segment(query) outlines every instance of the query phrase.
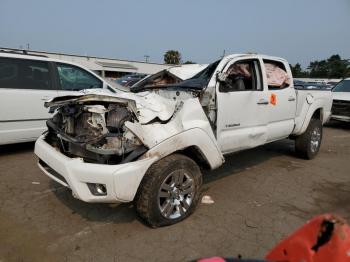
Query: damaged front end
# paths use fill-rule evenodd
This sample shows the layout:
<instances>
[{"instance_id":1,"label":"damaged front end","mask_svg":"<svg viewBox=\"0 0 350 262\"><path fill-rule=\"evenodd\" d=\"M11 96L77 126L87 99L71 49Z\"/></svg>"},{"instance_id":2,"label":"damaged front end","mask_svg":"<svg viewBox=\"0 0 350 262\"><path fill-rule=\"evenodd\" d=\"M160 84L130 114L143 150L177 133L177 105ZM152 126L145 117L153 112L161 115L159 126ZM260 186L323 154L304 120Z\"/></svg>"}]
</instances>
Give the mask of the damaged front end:
<instances>
[{"instance_id":1,"label":"damaged front end","mask_svg":"<svg viewBox=\"0 0 350 262\"><path fill-rule=\"evenodd\" d=\"M135 102L131 100L114 97L95 95L90 95L92 94L78 97L59 97L45 105L52 110L56 110L55 116L47 121L48 131L45 140L52 146L67 156L72 157L81 157L85 162L107 164L118 164L133 161L148 150L137 137L125 126L125 122L139 122L139 117Z\"/></svg>"},{"instance_id":2,"label":"damaged front end","mask_svg":"<svg viewBox=\"0 0 350 262\"><path fill-rule=\"evenodd\" d=\"M138 93L121 92L113 95L99 92L82 93L82 95L57 97L45 104L54 114L53 118L47 121L48 132L44 138L46 142L63 154L71 158L81 158L84 162L113 165L126 163L153 156L164 156L178 150L182 150L192 145L205 151L218 153L212 159L211 166L222 164L222 155L218 151L213 130L199 99L199 92L179 88L178 90L153 90L153 92L146 91ZM197 133L201 140L189 140L187 134L192 131ZM166 148L160 146L165 140L171 144Z\"/></svg>"}]
</instances>

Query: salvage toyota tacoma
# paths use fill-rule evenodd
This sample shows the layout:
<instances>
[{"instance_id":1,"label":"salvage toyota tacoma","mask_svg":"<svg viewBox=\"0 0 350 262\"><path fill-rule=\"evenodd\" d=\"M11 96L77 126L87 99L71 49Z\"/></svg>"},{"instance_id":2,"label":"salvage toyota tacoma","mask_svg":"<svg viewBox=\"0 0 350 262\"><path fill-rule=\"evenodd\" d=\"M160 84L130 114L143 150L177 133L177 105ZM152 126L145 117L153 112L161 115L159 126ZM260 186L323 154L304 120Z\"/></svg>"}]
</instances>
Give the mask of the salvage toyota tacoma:
<instances>
[{"instance_id":1,"label":"salvage toyota tacoma","mask_svg":"<svg viewBox=\"0 0 350 262\"><path fill-rule=\"evenodd\" d=\"M175 81L167 76L163 78L153 77L136 85L128 92L113 94L100 92L69 96L57 97L45 103L55 115L47 122L48 130L36 141L35 152L39 159L39 167L49 177L72 190L73 196L83 201L111 203L133 201L137 212L150 226L156 227L174 224L188 217L198 205L201 189L203 168L214 169L224 164L224 156L233 152L255 147L278 140L289 138L295 140L295 149L298 155L307 159L314 159L320 148L322 137L322 124L329 119L332 102L330 91L307 90L294 90L292 75L287 61L280 58L251 54L236 54L227 56L211 64L192 78L184 81Z\"/></svg>"}]
</instances>

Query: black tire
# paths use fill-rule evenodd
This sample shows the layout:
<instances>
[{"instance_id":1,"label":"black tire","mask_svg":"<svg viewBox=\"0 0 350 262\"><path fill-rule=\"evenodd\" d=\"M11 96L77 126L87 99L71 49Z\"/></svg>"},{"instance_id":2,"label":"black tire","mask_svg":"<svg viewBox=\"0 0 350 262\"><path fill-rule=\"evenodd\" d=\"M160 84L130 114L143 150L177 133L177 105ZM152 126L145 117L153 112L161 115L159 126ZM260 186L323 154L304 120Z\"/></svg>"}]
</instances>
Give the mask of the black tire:
<instances>
[{"instance_id":1,"label":"black tire","mask_svg":"<svg viewBox=\"0 0 350 262\"><path fill-rule=\"evenodd\" d=\"M178 154L174 154L166 157L153 164L146 173L140 185L134 201L135 208L138 214L146 223L152 227L157 227L171 225L179 222L187 218L195 209L199 200L202 181L202 175L199 167L193 160L183 155ZM174 213L173 217L166 217L165 207L162 211L162 206L169 206L168 211L173 208ZM182 184L177 186L172 182L178 177L179 182L182 177ZM170 187L169 191L165 191L164 186L168 189L170 184L174 184L174 188ZM161 198L161 192L169 196ZM188 187L188 189L181 191L183 187L182 186ZM191 190L191 193L185 194L186 190ZM166 183L170 180L169 184ZM181 215L178 217L175 215ZM183 191L184 195L181 194Z\"/></svg>"},{"instance_id":2,"label":"black tire","mask_svg":"<svg viewBox=\"0 0 350 262\"><path fill-rule=\"evenodd\" d=\"M295 148L297 155L305 159L313 159L317 154L320 148L322 140L322 122L318 119L311 119L309 124L305 132L301 135L296 137L295 144Z\"/></svg>"}]
</instances>

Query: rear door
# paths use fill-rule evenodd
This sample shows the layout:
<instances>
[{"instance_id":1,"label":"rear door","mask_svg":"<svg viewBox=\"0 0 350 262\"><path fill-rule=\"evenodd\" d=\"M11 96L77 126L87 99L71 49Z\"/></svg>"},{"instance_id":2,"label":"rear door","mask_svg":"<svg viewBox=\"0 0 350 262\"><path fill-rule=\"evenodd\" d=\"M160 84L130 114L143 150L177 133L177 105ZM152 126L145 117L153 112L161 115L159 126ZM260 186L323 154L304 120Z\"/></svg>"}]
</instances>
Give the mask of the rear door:
<instances>
[{"instance_id":1,"label":"rear door","mask_svg":"<svg viewBox=\"0 0 350 262\"><path fill-rule=\"evenodd\" d=\"M57 96L57 90L55 90L52 79L52 71L49 62L44 61L16 58L0 57L0 144L12 143L28 141L33 141L46 130L46 120L52 116L48 113L48 109L44 107L44 102L52 97Z\"/></svg>"},{"instance_id":2,"label":"rear door","mask_svg":"<svg viewBox=\"0 0 350 262\"><path fill-rule=\"evenodd\" d=\"M223 72L227 75L226 80L218 84L217 89L217 102L218 106L217 125L217 137L219 145L223 153L228 153L257 146L266 143L267 134L268 95L264 88L261 67L261 62L258 58L254 59L234 60L227 64Z\"/></svg>"},{"instance_id":3,"label":"rear door","mask_svg":"<svg viewBox=\"0 0 350 262\"><path fill-rule=\"evenodd\" d=\"M289 67L289 65L281 61L269 60L263 59L264 64L269 63L275 65L280 68L288 74L290 79L288 84L284 84L278 87L274 86L269 86L267 80L263 82L268 86L264 87L268 89L268 95L270 104L268 108L268 135L267 142L278 140L289 136L292 132L294 128L296 112L296 92L293 86L292 81L291 73ZM267 78L266 70L262 70L265 72L265 76Z\"/></svg>"}]
</instances>

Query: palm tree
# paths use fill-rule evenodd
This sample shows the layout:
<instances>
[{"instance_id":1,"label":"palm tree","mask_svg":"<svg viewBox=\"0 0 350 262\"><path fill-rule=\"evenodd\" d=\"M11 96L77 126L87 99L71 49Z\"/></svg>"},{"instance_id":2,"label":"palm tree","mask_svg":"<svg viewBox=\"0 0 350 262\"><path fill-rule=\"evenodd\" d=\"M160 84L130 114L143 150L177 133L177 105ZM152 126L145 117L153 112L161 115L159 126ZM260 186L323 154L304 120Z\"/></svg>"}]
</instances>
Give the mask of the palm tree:
<instances>
[{"instance_id":1,"label":"palm tree","mask_svg":"<svg viewBox=\"0 0 350 262\"><path fill-rule=\"evenodd\" d=\"M181 53L179 51L175 50L168 50L164 55L164 63L169 64L180 64L181 60Z\"/></svg>"}]
</instances>

